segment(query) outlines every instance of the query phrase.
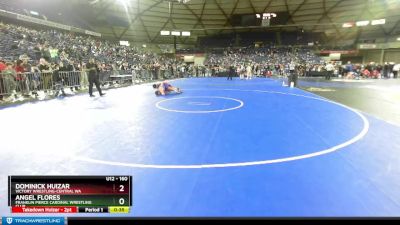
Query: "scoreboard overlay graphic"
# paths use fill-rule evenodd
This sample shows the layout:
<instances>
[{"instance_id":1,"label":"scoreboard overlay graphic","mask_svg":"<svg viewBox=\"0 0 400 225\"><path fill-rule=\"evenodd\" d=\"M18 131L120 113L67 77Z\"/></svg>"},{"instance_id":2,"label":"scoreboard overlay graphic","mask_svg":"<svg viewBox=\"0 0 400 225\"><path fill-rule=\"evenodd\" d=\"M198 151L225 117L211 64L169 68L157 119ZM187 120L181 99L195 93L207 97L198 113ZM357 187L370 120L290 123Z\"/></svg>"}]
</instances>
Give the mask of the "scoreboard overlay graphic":
<instances>
[{"instance_id":1,"label":"scoreboard overlay graphic","mask_svg":"<svg viewBox=\"0 0 400 225\"><path fill-rule=\"evenodd\" d=\"M13 213L111 213L128 213L132 204L132 176L8 176L8 205Z\"/></svg>"}]
</instances>

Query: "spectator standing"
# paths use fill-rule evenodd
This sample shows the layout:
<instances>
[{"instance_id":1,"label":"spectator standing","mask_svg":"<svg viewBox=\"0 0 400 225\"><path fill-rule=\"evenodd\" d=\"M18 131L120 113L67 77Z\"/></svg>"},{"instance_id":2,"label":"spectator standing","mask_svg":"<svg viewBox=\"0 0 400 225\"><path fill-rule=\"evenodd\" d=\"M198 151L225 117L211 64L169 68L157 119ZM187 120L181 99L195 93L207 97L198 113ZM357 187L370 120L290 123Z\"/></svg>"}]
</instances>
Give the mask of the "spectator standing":
<instances>
[{"instance_id":1,"label":"spectator standing","mask_svg":"<svg viewBox=\"0 0 400 225\"><path fill-rule=\"evenodd\" d=\"M42 52L42 56L48 63L51 59L51 55L50 50L47 46L43 48Z\"/></svg>"},{"instance_id":2,"label":"spectator standing","mask_svg":"<svg viewBox=\"0 0 400 225\"><path fill-rule=\"evenodd\" d=\"M353 72L353 64L352 66L351 61L348 61L346 65L345 66L345 73L347 74Z\"/></svg>"},{"instance_id":3,"label":"spectator standing","mask_svg":"<svg viewBox=\"0 0 400 225\"><path fill-rule=\"evenodd\" d=\"M88 80L88 76L86 70L87 72L86 67L86 66L83 62L81 66L80 77L80 84L82 89L86 89L87 88L89 83Z\"/></svg>"},{"instance_id":4,"label":"spectator standing","mask_svg":"<svg viewBox=\"0 0 400 225\"><path fill-rule=\"evenodd\" d=\"M400 68L400 64L395 64L393 67L393 78L397 78L398 76L398 75Z\"/></svg>"},{"instance_id":5,"label":"spectator standing","mask_svg":"<svg viewBox=\"0 0 400 225\"><path fill-rule=\"evenodd\" d=\"M246 69L246 77L247 81L248 79L252 79L253 71L251 64L249 63Z\"/></svg>"},{"instance_id":6,"label":"spectator standing","mask_svg":"<svg viewBox=\"0 0 400 225\"><path fill-rule=\"evenodd\" d=\"M101 88L100 89L99 74L98 75L99 70L98 67L93 58L91 58L86 66L89 76L88 75L89 81L89 93L90 97L95 97L93 94L93 84L95 84L96 88L101 96L105 95L103 94Z\"/></svg>"},{"instance_id":7,"label":"spectator standing","mask_svg":"<svg viewBox=\"0 0 400 225\"><path fill-rule=\"evenodd\" d=\"M235 68L232 64L230 67L229 65L229 70L227 80L233 80L233 77L235 73Z\"/></svg>"},{"instance_id":8,"label":"spectator standing","mask_svg":"<svg viewBox=\"0 0 400 225\"><path fill-rule=\"evenodd\" d=\"M388 74L389 72L389 76L387 77L391 78L393 76L394 77L393 69L394 67L394 63L390 62L392 63L389 63L389 67L388 70L389 68Z\"/></svg>"},{"instance_id":9,"label":"spectator standing","mask_svg":"<svg viewBox=\"0 0 400 225\"><path fill-rule=\"evenodd\" d=\"M4 60L2 59L0 59L0 73L7 68L7 66Z\"/></svg>"},{"instance_id":10,"label":"spectator standing","mask_svg":"<svg viewBox=\"0 0 400 225\"><path fill-rule=\"evenodd\" d=\"M64 91L64 80L63 76L59 73L59 65L55 65L55 67L53 71L53 77L55 93L54 97L58 97L58 96L61 90L62 96L66 96L65 92Z\"/></svg>"},{"instance_id":11,"label":"spectator standing","mask_svg":"<svg viewBox=\"0 0 400 225\"><path fill-rule=\"evenodd\" d=\"M34 48L35 60L40 60L38 59L42 58L42 46L38 43Z\"/></svg>"},{"instance_id":12,"label":"spectator standing","mask_svg":"<svg viewBox=\"0 0 400 225\"><path fill-rule=\"evenodd\" d=\"M6 64L4 60L0 58L0 101L3 100L3 94L7 93L6 92L5 89L5 85L4 85L2 72L7 68Z\"/></svg>"},{"instance_id":13,"label":"spectator standing","mask_svg":"<svg viewBox=\"0 0 400 225\"><path fill-rule=\"evenodd\" d=\"M17 97L16 92L16 85L15 81L17 77L17 74L12 63L9 62L5 64L7 66L2 72L2 76L4 88L4 94L11 97L12 97L13 94L15 98Z\"/></svg>"},{"instance_id":14,"label":"spectator standing","mask_svg":"<svg viewBox=\"0 0 400 225\"><path fill-rule=\"evenodd\" d=\"M294 83L295 81L294 80L296 65L292 60L288 66L289 71L288 84L290 88L292 82Z\"/></svg>"},{"instance_id":15,"label":"spectator standing","mask_svg":"<svg viewBox=\"0 0 400 225\"><path fill-rule=\"evenodd\" d=\"M27 81L26 77L25 72L27 72L25 69L24 62L21 60L17 60L17 62L15 68L14 68L17 74L16 78L17 86L17 90L25 95L28 95L29 91L28 84L27 86Z\"/></svg>"},{"instance_id":16,"label":"spectator standing","mask_svg":"<svg viewBox=\"0 0 400 225\"><path fill-rule=\"evenodd\" d=\"M383 68L383 73L382 74L384 78L389 78L389 64L386 62L385 61Z\"/></svg>"},{"instance_id":17,"label":"spectator standing","mask_svg":"<svg viewBox=\"0 0 400 225\"><path fill-rule=\"evenodd\" d=\"M41 73L43 84L43 88L45 93L47 93L47 90L51 90L52 78L52 70L50 64L43 58L42 57L39 61L39 65L38 68Z\"/></svg>"},{"instance_id":18,"label":"spectator standing","mask_svg":"<svg viewBox=\"0 0 400 225\"><path fill-rule=\"evenodd\" d=\"M160 69L160 75L161 79L166 79L165 75L166 65L165 64L161 64Z\"/></svg>"}]
</instances>

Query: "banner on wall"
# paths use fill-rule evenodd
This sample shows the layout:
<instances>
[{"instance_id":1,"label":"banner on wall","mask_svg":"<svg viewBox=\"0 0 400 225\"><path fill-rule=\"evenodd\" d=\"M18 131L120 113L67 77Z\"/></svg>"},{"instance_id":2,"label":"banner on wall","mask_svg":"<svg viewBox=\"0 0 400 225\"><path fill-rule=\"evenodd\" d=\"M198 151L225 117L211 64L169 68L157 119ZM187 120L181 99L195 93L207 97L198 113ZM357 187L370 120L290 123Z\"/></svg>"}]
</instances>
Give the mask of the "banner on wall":
<instances>
[{"instance_id":1,"label":"banner on wall","mask_svg":"<svg viewBox=\"0 0 400 225\"><path fill-rule=\"evenodd\" d=\"M17 19L22 21L34 23L47 26L54 27L60 29L68 30L69 31L71 30L71 26L69 26L53 22L36 18L28 16L17 14Z\"/></svg>"},{"instance_id":2,"label":"banner on wall","mask_svg":"<svg viewBox=\"0 0 400 225\"><path fill-rule=\"evenodd\" d=\"M359 47L359 49L377 49L378 47L378 45L376 44L360 44Z\"/></svg>"},{"instance_id":3,"label":"banner on wall","mask_svg":"<svg viewBox=\"0 0 400 225\"><path fill-rule=\"evenodd\" d=\"M323 50L319 52L321 53L319 54L340 54L344 55L357 54L357 50Z\"/></svg>"},{"instance_id":4,"label":"banner on wall","mask_svg":"<svg viewBox=\"0 0 400 225\"><path fill-rule=\"evenodd\" d=\"M184 56L184 62L186 62L193 63L195 58L195 57L191 55L192 56Z\"/></svg>"},{"instance_id":5,"label":"banner on wall","mask_svg":"<svg viewBox=\"0 0 400 225\"><path fill-rule=\"evenodd\" d=\"M329 54L330 61L331 60L340 60L341 56L341 54L339 53L333 53Z\"/></svg>"}]
</instances>

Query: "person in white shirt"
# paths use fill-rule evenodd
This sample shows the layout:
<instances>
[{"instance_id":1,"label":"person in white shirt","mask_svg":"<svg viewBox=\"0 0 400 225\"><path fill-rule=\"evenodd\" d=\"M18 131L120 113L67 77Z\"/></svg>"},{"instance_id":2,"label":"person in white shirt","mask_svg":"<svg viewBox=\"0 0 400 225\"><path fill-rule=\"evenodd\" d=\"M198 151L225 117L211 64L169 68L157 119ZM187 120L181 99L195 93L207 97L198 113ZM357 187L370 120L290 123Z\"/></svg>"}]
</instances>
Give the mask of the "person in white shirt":
<instances>
[{"instance_id":1,"label":"person in white shirt","mask_svg":"<svg viewBox=\"0 0 400 225\"><path fill-rule=\"evenodd\" d=\"M398 73L400 70L400 64L395 64L393 67L393 78L397 78L398 77Z\"/></svg>"},{"instance_id":2,"label":"person in white shirt","mask_svg":"<svg viewBox=\"0 0 400 225\"><path fill-rule=\"evenodd\" d=\"M252 79L253 73L251 64L249 64L246 69L247 73L245 74L247 75L246 79Z\"/></svg>"},{"instance_id":3,"label":"person in white shirt","mask_svg":"<svg viewBox=\"0 0 400 225\"><path fill-rule=\"evenodd\" d=\"M238 73L241 80L244 79L244 75L243 71L244 69L243 65L238 65L237 68L237 75Z\"/></svg>"},{"instance_id":4,"label":"person in white shirt","mask_svg":"<svg viewBox=\"0 0 400 225\"><path fill-rule=\"evenodd\" d=\"M335 68L333 64L330 62L325 66L325 68L326 72L325 77L326 80L330 80L332 75Z\"/></svg>"},{"instance_id":5,"label":"person in white shirt","mask_svg":"<svg viewBox=\"0 0 400 225\"><path fill-rule=\"evenodd\" d=\"M292 61L288 66L289 69L288 84L290 88L292 82L293 82L293 86L296 87L297 83L297 74L295 70L296 70L296 66L295 62Z\"/></svg>"}]
</instances>

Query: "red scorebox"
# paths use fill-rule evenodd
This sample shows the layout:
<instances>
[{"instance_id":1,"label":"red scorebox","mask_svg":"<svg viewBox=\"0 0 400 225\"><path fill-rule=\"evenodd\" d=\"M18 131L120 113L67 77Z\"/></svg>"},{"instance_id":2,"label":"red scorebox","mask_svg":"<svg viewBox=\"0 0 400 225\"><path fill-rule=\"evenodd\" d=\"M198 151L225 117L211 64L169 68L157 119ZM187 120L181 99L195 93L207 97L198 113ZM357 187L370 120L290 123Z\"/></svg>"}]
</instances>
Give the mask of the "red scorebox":
<instances>
[{"instance_id":1,"label":"red scorebox","mask_svg":"<svg viewBox=\"0 0 400 225\"><path fill-rule=\"evenodd\" d=\"M49 207L41 206L33 207L35 206L32 206L28 207L12 207L12 213L77 213L78 211L78 207Z\"/></svg>"}]
</instances>

